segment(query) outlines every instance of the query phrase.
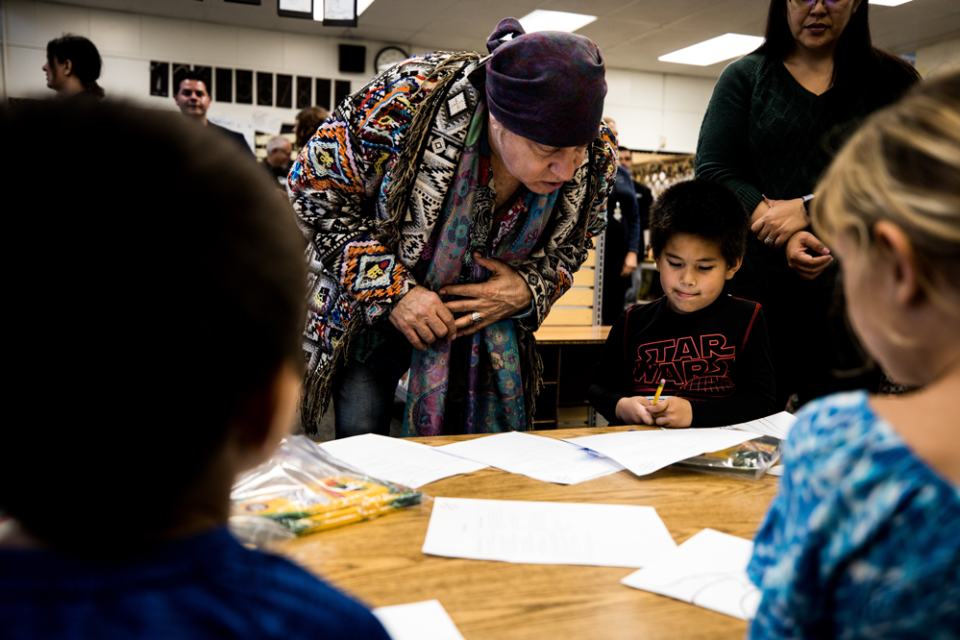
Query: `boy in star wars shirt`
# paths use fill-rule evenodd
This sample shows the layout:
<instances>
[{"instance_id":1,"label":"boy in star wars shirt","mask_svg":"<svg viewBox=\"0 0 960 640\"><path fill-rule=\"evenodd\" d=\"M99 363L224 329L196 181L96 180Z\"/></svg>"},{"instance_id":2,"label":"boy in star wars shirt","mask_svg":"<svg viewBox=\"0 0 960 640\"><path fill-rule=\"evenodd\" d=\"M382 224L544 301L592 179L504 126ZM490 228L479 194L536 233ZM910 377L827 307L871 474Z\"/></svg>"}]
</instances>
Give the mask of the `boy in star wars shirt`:
<instances>
[{"instance_id":1,"label":"boy in star wars shirt","mask_svg":"<svg viewBox=\"0 0 960 640\"><path fill-rule=\"evenodd\" d=\"M591 403L611 424L642 424L675 427L709 427L736 424L769 415L776 411L774 374L765 322L760 304L722 294L725 282L733 277L742 262L750 219L736 195L721 184L703 179L677 184L664 193L651 212L651 240L665 296L651 304L631 306L612 327L594 381L587 394ZM656 406L651 401L662 379L666 384Z\"/></svg>"}]
</instances>

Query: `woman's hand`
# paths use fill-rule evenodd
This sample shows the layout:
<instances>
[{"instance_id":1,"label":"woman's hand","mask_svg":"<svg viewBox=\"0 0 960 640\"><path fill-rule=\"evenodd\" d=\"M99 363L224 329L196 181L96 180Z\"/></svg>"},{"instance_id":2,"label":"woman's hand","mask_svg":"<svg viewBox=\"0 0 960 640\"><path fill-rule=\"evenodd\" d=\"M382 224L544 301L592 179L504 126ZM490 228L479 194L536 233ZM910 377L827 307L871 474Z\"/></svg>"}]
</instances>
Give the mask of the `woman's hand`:
<instances>
[{"instance_id":1,"label":"woman's hand","mask_svg":"<svg viewBox=\"0 0 960 640\"><path fill-rule=\"evenodd\" d=\"M648 410L652 403L645 396L635 396L633 397L623 397L618 402L615 410L617 418L627 424L638 424L653 425L653 419Z\"/></svg>"},{"instance_id":2,"label":"woman's hand","mask_svg":"<svg viewBox=\"0 0 960 640\"><path fill-rule=\"evenodd\" d=\"M439 294L457 296L462 299L446 302L445 306L452 314L464 314L456 319L456 335L461 336L469 335L499 320L511 317L528 308L532 299L532 294L529 287L519 273L507 264L498 260L485 258L477 252L473 256L476 262L491 272L491 276L486 282L460 285L446 285L441 288ZM474 323L471 316L475 311L481 315L481 320Z\"/></svg>"},{"instance_id":3,"label":"woman's hand","mask_svg":"<svg viewBox=\"0 0 960 640\"><path fill-rule=\"evenodd\" d=\"M692 408L691 404L688 400L674 396L659 401L658 404L649 406L647 410L653 419L655 424L659 426L672 427L689 427L692 423Z\"/></svg>"},{"instance_id":4,"label":"woman's hand","mask_svg":"<svg viewBox=\"0 0 960 640\"><path fill-rule=\"evenodd\" d=\"M638 261L638 257L636 252L628 251L625 257L620 275L622 277L629 277L637 267Z\"/></svg>"},{"instance_id":5,"label":"woman's hand","mask_svg":"<svg viewBox=\"0 0 960 640\"><path fill-rule=\"evenodd\" d=\"M424 350L437 339L448 337L452 340L456 337L457 332L453 314L447 309L438 295L423 286L417 285L403 296L389 315L389 320L407 339L415 349Z\"/></svg>"},{"instance_id":6,"label":"woman's hand","mask_svg":"<svg viewBox=\"0 0 960 640\"><path fill-rule=\"evenodd\" d=\"M763 204L767 204L767 211L755 219L751 227L751 232L755 234L757 238L766 244L780 249L793 235L807 227L810 222L803 205L803 200L799 198L791 200L770 200L764 196ZM773 243L767 241L768 237Z\"/></svg>"},{"instance_id":7,"label":"woman's hand","mask_svg":"<svg viewBox=\"0 0 960 640\"><path fill-rule=\"evenodd\" d=\"M801 231L791 237L787 243L785 250L788 265L799 275L806 280L811 280L817 277L834 259L829 255L830 251L822 242L811 233L806 231ZM817 256L812 256L807 252L811 252Z\"/></svg>"}]
</instances>

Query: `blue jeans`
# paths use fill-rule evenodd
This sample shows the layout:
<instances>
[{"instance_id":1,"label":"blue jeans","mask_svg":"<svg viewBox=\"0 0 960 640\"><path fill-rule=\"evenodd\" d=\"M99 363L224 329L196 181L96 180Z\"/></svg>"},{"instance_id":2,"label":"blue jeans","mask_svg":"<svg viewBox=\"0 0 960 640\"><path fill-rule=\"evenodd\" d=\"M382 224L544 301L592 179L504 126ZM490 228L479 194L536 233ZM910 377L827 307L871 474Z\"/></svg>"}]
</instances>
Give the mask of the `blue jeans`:
<instances>
[{"instance_id":1,"label":"blue jeans","mask_svg":"<svg viewBox=\"0 0 960 640\"><path fill-rule=\"evenodd\" d=\"M370 433L389 435L395 391L399 380L409 367L411 346L399 332L389 331L388 348L394 357L376 359L368 364L349 359L335 381L333 391L335 438L341 438Z\"/></svg>"}]
</instances>

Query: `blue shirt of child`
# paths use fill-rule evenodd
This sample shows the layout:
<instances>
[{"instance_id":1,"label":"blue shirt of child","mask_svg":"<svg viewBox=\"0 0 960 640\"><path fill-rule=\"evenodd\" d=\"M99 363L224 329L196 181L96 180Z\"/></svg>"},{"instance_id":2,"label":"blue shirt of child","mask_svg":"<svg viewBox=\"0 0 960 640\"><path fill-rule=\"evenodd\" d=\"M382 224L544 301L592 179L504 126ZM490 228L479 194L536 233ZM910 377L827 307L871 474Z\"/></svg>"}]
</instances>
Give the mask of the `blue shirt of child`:
<instances>
[{"instance_id":1,"label":"blue shirt of child","mask_svg":"<svg viewBox=\"0 0 960 640\"><path fill-rule=\"evenodd\" d=\"M50 551L0 549L0 635L9 639L161 639L258 638L389 639L388 635L370 611L283 558L245 549L224 528L166 544L143 558L115 563L92 562Z\"/></svg>"},{"instance_id":2,"label":"blue shirt of child","mask_svg":"<svg viewBox=\"0 0 960 640\"><path fill-rule=\"evenodd\" d=\"M832 638L855 639L921 638L935 640L960 637L960 489L939 477L909 450L897 432L870 409L866 392L832 395L805 406L782 449L786 469L777 495L756 538L748 575L763 591L760 608L750 630L750 638Z\"/></svg>"}]
</instances>

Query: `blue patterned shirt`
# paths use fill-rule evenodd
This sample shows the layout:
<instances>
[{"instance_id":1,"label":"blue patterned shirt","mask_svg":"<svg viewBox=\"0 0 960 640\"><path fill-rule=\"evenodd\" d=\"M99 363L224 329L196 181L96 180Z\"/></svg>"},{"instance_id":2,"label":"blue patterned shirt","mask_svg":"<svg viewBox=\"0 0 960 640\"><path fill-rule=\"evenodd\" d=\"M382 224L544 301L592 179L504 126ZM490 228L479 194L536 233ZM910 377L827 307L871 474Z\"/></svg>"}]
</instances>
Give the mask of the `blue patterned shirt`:
<instances>
[{"instance_id":1,"label":"blue patterned shirt","mask_svg":"<svg viewBox=\"0 0 960 640\"><path fill-rule=\"evenodd\" d=\"M749 634L751 638L922 638L934 640L960 637L960 490L937 475L909 450L897 431L870 409L867 393L857 392L829 396L804 407L782 451L786 469L779 491L758 534L748 572L752 581L763 589L762 602Z\"/></svg>"}]
</instances>

